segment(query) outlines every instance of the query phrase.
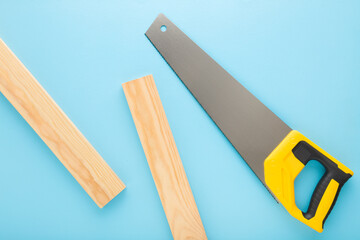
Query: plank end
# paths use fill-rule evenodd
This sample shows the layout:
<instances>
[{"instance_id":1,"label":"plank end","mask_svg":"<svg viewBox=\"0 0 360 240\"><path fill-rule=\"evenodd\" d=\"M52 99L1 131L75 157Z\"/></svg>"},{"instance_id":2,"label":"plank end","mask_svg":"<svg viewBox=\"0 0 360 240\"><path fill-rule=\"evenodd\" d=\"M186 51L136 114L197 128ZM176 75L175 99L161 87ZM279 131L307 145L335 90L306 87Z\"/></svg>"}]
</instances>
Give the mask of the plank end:
<instances>
[{"instance_id":1,"label":"plank end","mask_svg":"<svg viewBox=\"0 0 360 240\"><path fill-rule=\"evenodd\" d=\"M149 79L153 80L153 76L154 75L150 74L145 76L129 81L122 84L123 88L124 88L128 87L126 86L133 83L136 81L142 81L149 80Z\"/></svg>"},{"instance_id":2,"label":"plank end","mask_svg":"<svg viewBox=\"0 0 360 240\"><path fill-rule=\"evenodd\" d=\"M110 194L107 198L97 199L93 198L94 202L96 203L98 207L102 209L105 206L111 201L121 192L126 188L126 186L119 178L119 181L117 189L113 191L111 195Z\"/></svg>"}]
</instances>

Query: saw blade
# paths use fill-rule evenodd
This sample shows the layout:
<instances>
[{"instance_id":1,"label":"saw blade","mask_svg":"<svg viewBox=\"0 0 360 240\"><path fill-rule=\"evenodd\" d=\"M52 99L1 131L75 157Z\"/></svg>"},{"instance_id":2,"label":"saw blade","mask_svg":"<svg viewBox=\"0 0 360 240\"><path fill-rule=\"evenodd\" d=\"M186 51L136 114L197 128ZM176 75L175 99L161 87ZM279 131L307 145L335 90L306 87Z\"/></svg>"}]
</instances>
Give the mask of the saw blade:
<instances>
[{"instance_id":1,"label":"saw blade","mask_svg":"<svg viewBox=\"0 0 360 240\"><path fill-rule=\"evenodd\" d=\"M218 64L175 25L162 14L160 14L149 28L145 34L154 46L186 86L223 133L262 182L266 186L264 175L264 160L287 135L292 129L279 118Z\"/></svg>"}]
</instances>

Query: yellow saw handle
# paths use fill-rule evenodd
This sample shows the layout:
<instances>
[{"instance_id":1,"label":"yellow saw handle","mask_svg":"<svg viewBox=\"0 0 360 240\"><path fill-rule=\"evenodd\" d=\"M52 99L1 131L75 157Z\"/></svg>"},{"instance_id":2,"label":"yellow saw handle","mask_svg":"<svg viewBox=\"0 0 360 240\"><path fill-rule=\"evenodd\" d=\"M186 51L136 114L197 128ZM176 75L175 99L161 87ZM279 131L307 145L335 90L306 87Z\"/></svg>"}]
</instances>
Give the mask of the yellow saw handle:
<instances>
[{"instance_id":1,"label":"yellow saw handle","mask_svg":"<svg viewBox=\"0 0 360 240\"><path fill-rule=\"evenodd\" d=\"M345 166L323 150L297 131L292 130L264 161L265 177L265 182L272 192L292 216L319 232L323 232L323 226L335 203L339 193L342 187L345 183L354 173ZM295 205L294 182L296 177L310 160L317 160L325 167L326 171L314 190L307 212L303 212Z\"/></svg>"}]
</instances>

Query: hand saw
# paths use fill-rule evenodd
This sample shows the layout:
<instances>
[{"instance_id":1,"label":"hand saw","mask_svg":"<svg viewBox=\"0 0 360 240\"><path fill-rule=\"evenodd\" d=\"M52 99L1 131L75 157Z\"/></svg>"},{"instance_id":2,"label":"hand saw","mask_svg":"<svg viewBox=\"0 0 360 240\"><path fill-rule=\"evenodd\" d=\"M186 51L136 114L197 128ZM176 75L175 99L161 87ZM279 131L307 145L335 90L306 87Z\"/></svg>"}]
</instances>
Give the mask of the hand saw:
<instances>
[{"instance_id":1,"label":"hand saw","mask_svg":"<svg viewBox=\"0 0 360 240\"><path fill-rule=\"evenodd\" d=\"M316 230L322 233L324 223L332 209L343 185L353 175L352 171L296 130L293 130L272 112L199 47L175 25L162 14L160 14L145 33L147 37L205 110L276 200L282 204L292 216ZM325 167L326 171L313 192L307 212L303 212L295 205L294 182L296 177L310 160L315 160L319 162Z\"/></svg>"}]
</instances>

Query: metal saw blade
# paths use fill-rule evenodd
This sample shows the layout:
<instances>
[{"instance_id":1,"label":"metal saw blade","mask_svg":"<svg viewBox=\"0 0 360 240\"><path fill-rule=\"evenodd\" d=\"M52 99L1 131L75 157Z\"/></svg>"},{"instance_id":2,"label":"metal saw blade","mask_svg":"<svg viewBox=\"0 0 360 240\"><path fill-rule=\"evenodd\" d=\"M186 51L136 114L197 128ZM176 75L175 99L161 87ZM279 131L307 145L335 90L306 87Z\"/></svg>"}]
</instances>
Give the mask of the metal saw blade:
<instances>
[{"instance_id":1,"label":"metal saw blade","mask_svg":"<svg viewBox=\"0 0 360 240\"><path fill-rule=\"evenodd\" d=\"M264 175L264 161L267 157L285 137L292 129L263 104L198 46L175 25L162 14L160 14L149 28L145 34L154 46L186 86L208 114L262 182L266 186Z\"/></svg>"}]
</instances>

